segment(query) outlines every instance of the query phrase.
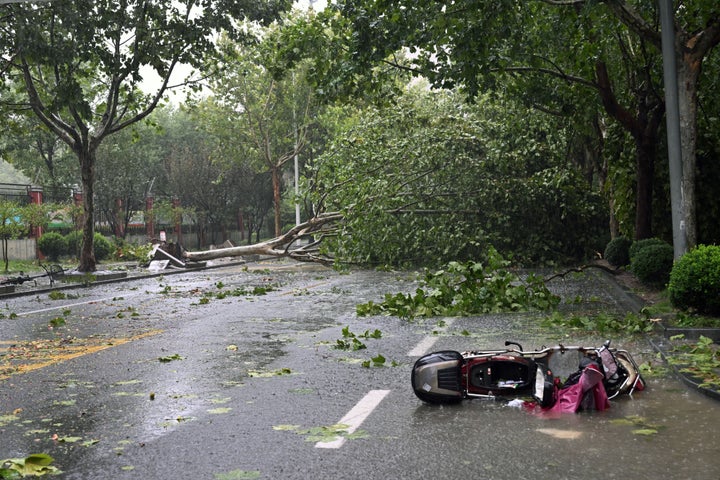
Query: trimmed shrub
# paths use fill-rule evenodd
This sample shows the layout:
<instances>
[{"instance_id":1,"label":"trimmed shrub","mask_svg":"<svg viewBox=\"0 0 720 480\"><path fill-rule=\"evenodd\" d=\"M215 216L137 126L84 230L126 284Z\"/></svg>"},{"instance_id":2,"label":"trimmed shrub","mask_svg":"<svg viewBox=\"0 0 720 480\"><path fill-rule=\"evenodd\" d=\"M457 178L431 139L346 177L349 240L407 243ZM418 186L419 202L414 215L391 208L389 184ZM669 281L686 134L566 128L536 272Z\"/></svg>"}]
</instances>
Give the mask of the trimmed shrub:
<instances>
[{"instance_id":1,"label":"trimmed shrub","mask_svg":"<svg viewBox=\"0 0 720 480\"><path fill-rule=\"evenodd\" d=\"M57 261L59 257L67 253L67 244L64 237L60 233L54 232L47 232L38 239L38 249L52 261Z\"/></svg>"},{"instance_id":2,"label":"trimmed shrub","mask_svg":"<svg viewBox=\"0 0 720 480\"><path fill-rule=\"evenodd\" d=\"M621 267L629 264L630 262L629 249L632 244L632 241L626 237L622 236L612 239L606 246L604 253L604 257L613 267Z\"/></svg>"},{"instance_id":3,"label":"trimmed shrub","mask_svg":"<svg viewBox=\"0 0 720 480\"><path fill-rule=\"evenodd\" d=\"M105 237L101 234L96 232L93 239L93 249L96 261L101 261L109 258L113 250L113 246L111 242Z\"/></svg>"},{"instance_id":4,"label":"trimmed shrub","mask_svg":"<svg viewBox=\"0 0 720 480\"><path fill-rule=\"evenodd\" d=\"M79 257L82 243L82 231L76 230L69 233L64 237L67 243L67 250L68 254L75 257Z\"/></svg>"},{"instance_id":5,"label":"trimmed shrub","mask_svg":"<svg viewBox=\"0 0 720 480\"><path fill-rule=\"evenodd\" d=\"M669 297L673 306L683 310L695 310L699 313L716 316L720 316L720 246L708 246L700 245L682 256L672 269L668 289Z\"/></svg>"},{"instance_id":6,"label":"trimmed shrub","mask_svg":"<svg viewBox=\"0 0 720 480\"><path fill-rule=\"evenodd\" d=\"M110 241L101 234L97 232L95 232L93 240L93 249L96 260L100 261L108 258L113 251L113 247ZM79 258L82 245L82 231L73 231L66 235L65 237L67 244L67 249L69 254Z\"/></svg>"},{"instance_id":7,"label":"trimmed shrub","mask_svg":"<svg viewBox=\"0 0 720 480\"><path fill-rule=\"evenodd\" d=\"M667 284L669 279L670 273L673 267L674 257L674 247L664 242L661 244L652 244L639 250L631 260L630 269L638 278L643 283L655 287L661 287Z\"/></svg>"},{"instance_id":8,"label":"trimmed shrub","mask_svg":"<svg viewBox=\"0 0 720 480\"><path fill-rule=\"evenodd\" d=\"M670 245L662 239L656 238L649 238L647 239L637 240L632 243L629 249L629 263L632 263L635 256L643 249L649 246L660 245Z\"/></svg>"}]
</instances>

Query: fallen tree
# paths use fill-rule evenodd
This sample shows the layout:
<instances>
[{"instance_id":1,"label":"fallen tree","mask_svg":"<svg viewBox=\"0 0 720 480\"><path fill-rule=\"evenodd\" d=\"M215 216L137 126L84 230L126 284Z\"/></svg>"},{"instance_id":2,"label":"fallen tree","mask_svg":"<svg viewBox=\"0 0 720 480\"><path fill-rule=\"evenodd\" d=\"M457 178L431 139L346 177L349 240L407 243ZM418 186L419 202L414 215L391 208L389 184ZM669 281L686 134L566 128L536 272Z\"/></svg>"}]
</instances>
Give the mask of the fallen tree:
<instances>
[{"instance_id":1,"label":"fallen tree","mask_svg":"<svg viewBox=\"0 0 720 480\"><path fill-rule=\"evenodd\" d=\"M343 219L343 214L335 211L318 215L296 226L281 236L256 244L194 252L186 251L182 255L187 262L196 262L228 257L233 257L249 255L264 255L276 257L288 257L299 261L314 262L325 264L332 264L334 259L322 253L320 247L323 238L335 234L334 223ZM301 240L310 240L305 244L300 244Z\"/></svg>"}]
</instances>

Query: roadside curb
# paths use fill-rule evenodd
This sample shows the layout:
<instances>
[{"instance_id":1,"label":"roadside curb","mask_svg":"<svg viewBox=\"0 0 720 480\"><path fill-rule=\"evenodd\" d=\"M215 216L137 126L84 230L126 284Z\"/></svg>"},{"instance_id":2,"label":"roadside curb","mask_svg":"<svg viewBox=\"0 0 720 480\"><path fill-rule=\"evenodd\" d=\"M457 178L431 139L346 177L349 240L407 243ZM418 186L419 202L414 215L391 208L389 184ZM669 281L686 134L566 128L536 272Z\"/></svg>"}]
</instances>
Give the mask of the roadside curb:
<instances>
[{"instance_id":1,"label":"roadside curb","mask_svg":"<svg viewBox=\"0 0 720 480\"><path fill-rule=\"evenodd\" d=\"M680 371L680 367L669 362L668 359L672 354L665 345L669 345L672 349L672 342L666 334L667 328L661 333L662 343L652 337L652 335L646 334L647 341L655 351L659 354L663 361L685 385L696 391L713 399L720 401L720 392L711 388L705 387L698 383L695 378ZM610 273L602 272L607 284L617 293L617 297L623 306L634 313L640 313L647 304L644 300L616 281Z\"/></svg>"},{"instance_id":2,"label":"roadside curb","mask_svg":"<svg viewBox=\"0 0 720 480\"><path fill-rule=\"evenodd\" d=\"M601 270L601 274L609 288L613 290L616 295L614 296L624 308L638 314L647 304L642 298L635 294L626 287L622 285L609 273Z\"/></svg>"},{"instance_id":3,"label":"roadside curb","mask_svg":"<svg viewBox=\"0 0 720 480\"><path fill-rule=\"evenodd\" d=\"M720 392L713 389L704 387L694 379L695 378L680 371L680 367L668 361L671 354L667 352L665 348L663 348L663 344L652 338L647 339L652 346L659 354L663 360L664 363L669 366L678 378L689 387L710 398L720 401Z\"/></svg>"},{"instance_id":4,"label":"roadside curb","mask_svg":"<svg viewBox=\"0 0 720 480\"><path fill-rule=\"evenodd\" d=\"M112 278L105 280L97 280L87 284L80 282L74 282L68 283L56 281L56 284L52 286L46 286L29 290L6 293L0 294L0 299L15 298L48 293L53 291L57 291L81 288L89 288L99 285L105 285L159 277L164 276L226 267L231 266L246 265L246 261L243 260L239 261L215 264L182 269L180 268L170 268L155 272L147 271L143 273L135 275L127 275L117 278Z\"/></svg>"}]
</instances>

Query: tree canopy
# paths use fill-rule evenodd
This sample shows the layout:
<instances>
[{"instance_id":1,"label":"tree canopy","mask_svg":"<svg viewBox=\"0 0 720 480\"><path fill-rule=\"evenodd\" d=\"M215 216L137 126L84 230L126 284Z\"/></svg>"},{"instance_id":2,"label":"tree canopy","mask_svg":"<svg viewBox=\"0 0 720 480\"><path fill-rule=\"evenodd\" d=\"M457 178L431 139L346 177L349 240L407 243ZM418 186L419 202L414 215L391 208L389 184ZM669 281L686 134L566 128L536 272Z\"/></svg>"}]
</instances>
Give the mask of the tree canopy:
<instances>
[{"instance_id":1,"label":"tree canopy","mask_svg":"<svg viewBox=\"0 0 720 480\"><path fill-rule=\"evenodd\" d=\"M40 4L12 4L3 6L4 22L0 35L3 47L2 53L10 82L25 93L27 104L38 119L70 148L80 162L85 216L79 271L92 271L96 269L92 246L93 236L94 189L97 148L105 138L147 117L160 103L166 91L174 86L173 73L181 63L197 69L206 69L216 50L215 38L221 30L237 41L254 42L255 38L242 27L244 22L270 22L291 5L289 0L241 1L232 0L176 1L123 0L119 2L86 0L58 0ZM141 91L141 81L150 72L158 77L158 85L152 93ZM181 79L180 84L191 80Z\"/></svg>"},{"instance_id":2,"label":"tree canopy","mask_svg":"<svg viewBox=\"0 0 720 480\"><path fill-rule=\"evenodd\" d=\"M651 235L652 176L664 104L659 88L660 38L657 4L640 0L602 1L597 2L541 0L529 2L510 0L487 2L473 0L451 1L412 1L354 0L335 2L317 16L285 30L283 40L277 42L278 71L306 56L313 62L310 71L320 91L329 96L348 97L374 91L378 72L402 70L426 77L437 88L460 88L472 99L482 92L512 88L532 106L580 121L578 104L586 105L590 93L608 116L623 126L635 140L637 168L635 237L641 238ZM675 40L679 69L684 174L685 223L690 246L696 242L695 193L697 97L702 66L720 39L720 12L716 1L696 0L680 4L676 9ZM587 109L581 109L587 121Z\"/></svg>"},{"instance_id":3,"label":"tree canopy","mask_svg":"<svg viewBox=\"0 0 720 480\"><path fill-rule=\"evenodd\" d=\"M477 105L459 106L455 95L432 92L419 85L409 89L391 106L370 108L360 111L355 122L347 122L326 151L314 164L313 176L319 204L329 211L344 211L345 219L333 245L340 258L367 264L439 264L454 259L474 258L491 245L521 263L542 263L563 262L573 258L587 258L603 237L605 212L601 196L592 193L590 185L568 165L564 151L569 137L568 132L560 123L548 124L541 115L528 116L523 107L505 99L478 97Z\"/></svg>"},{"instance_id":4,"label":"tree canopy","mask_svg":"<svg viewBox=\"0 0 720 480\"><path fill-rule=\"evenodd\" d=\"M150 185L158 195L176 198L197 225L201 245L222 243L229 227L249 224L259 243L262 226L271 222L277 241L262 242L263 250L279 255L297 233L324 239L324 253L364 264L427 264L474 257L491 244L518 263L555 263L594 255L611 236L669 236L668 168L664 152L664 102L656 7L639 0L605 2L539 0L522 2L348 0L337 2L320 12L292 13L267 29L247 21L270 20L285 2L248 3L242 12L221 9L222 1L195 5L169 1L158 11L157 2L87 3L102 23L76 18L62 0L39 6L2 6L11 22L4 26L5 104L15 109L8 116L18 136L2 141L2 150L27 172L43 170L43 180L63 186L80 174L88 208L115 216L120 198L128 213L140 207ZM696 157L685 170L688 183L697 169L698 236L702 241L717 241L719 123L714 113L718 102L717 4L694 0L677 7L676 39L685 82L686 150ZM170 88L199 81L172 77L180 62L198 68L212 91L175 109L157 109ZM291 161L299 152L304 184L298 197L289 189ZM290 209L297 200L304 204L309 221L290 228ZM161 81L153 92L139 88L150 72ZM31 142L44 152L42 161L23 146ZM80 160L74 168L65 168L68 151ZM266 212L274 205L274 223ZM340 220L334 230L326 222Z\"/></svg>"}]
</instances>

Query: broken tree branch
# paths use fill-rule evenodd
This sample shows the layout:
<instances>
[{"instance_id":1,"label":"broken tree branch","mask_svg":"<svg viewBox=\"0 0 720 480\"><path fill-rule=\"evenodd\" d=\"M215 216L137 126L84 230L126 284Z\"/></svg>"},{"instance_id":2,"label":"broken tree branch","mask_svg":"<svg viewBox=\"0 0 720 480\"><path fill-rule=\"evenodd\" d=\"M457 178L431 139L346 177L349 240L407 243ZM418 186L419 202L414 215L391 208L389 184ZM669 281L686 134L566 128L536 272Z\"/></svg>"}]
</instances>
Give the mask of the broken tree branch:
<instances>
[{"instance_id":1,"label":"broken tree branch","mask_svg":"<svg viewBox=\"0 0 720 480\"><path fill-rule=\"evenodd\" d=\"M319 247L322 238L332 232L331 224L342 219L343 215L338 212L328 212L316 216L294 227L283 235L267 241L249 245L194 252L184 252L183 257L188 261L203 261L227 257L232 257L248 255L265 255L277 257L289 257L300 261L317 262L330 265L334 260L320 255ZM318 237L304 245L292 247L299 239Z\"/></svg>"},{"instance_id":2,"label":"broken tree branch","mask_svg":"<svg viewBox=\"0 0 720 480\"><path fill-rule=\"evenodd\" d=\"M611 274L612 275L617 275L623 271L619 269L613 269L601 264L588 264L577 267L571 268L563 272L557 273L543 279L546 283L556 278L561 278L565 276L570 273L581 273L590 268L596 268L602 270Z\"/></svg>"}]
</instances>

